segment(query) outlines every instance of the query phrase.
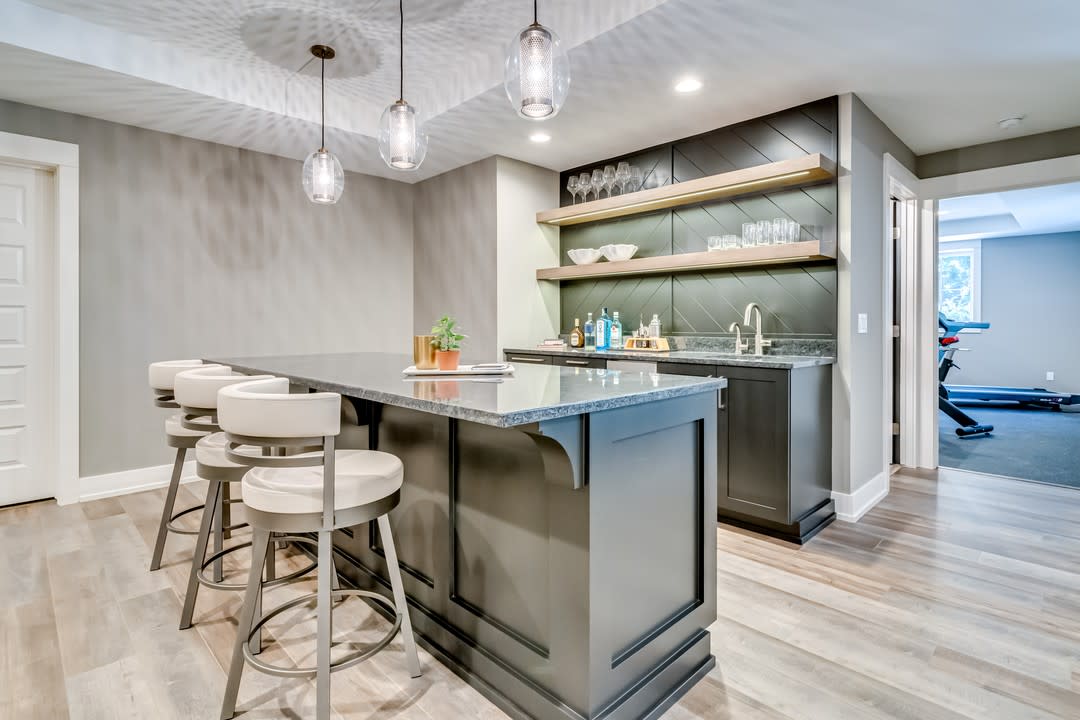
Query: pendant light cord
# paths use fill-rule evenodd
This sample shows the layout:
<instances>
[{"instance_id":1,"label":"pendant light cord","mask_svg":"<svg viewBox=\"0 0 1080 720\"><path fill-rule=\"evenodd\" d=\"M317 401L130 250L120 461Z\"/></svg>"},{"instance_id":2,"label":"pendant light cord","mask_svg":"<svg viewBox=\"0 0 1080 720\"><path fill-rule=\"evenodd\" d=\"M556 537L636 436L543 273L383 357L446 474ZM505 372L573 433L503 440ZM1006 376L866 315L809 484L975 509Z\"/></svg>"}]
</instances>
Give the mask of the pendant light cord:
<instances>
[{"instance_id":1,"label":"pendant light cord","mask_svg":"<svg viewBox=\"0 0 1080 720\"><path fill-rule=\"evenodd\" d=\"M534 0L534 24L538 24L538 0Z\"/></svg>"},{"instance_id":2,"label":"pendant light cord","mask_svg":"<svg viewBox=\"0 0 1080 720\"><path fill-rule=\"evenodd\" d=\"M400 24L399 28L400 38L399 68L400 72L399 97L399 102L404 102L404 94L403 90L404 84L404 27L403 0L399 0L399 14Z\"/></svg>"},{"instance_id":3,"label":"pendant light cord","mask_svg":"<svg viewBox=\"0 0 1080 720\"><path fill-rule=\"evenodd\" d=\"M321 60L320 80L321 90L321 149L325 150L325 56Z\"/></svg>"}]
</instances>

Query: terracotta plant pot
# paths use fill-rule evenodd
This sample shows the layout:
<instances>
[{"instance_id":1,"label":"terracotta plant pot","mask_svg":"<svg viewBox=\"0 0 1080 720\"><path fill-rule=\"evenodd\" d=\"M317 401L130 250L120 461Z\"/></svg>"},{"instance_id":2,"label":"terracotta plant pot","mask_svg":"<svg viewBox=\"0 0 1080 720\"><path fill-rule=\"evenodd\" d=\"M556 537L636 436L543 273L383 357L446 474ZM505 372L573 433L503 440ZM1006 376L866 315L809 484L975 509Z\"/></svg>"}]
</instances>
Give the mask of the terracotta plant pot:
<instances>
[{"instance_id":1,"label":"terracotta plant pot","mask_svg":"<svg viewBox=\"0 0 1080 720\"><path fill-rule=\"evenodd\" d=\"M458 369L460 357L460 350L436 350L436 363L439 370L444 371L453 371Z\"/></svg>"}]
</instances>

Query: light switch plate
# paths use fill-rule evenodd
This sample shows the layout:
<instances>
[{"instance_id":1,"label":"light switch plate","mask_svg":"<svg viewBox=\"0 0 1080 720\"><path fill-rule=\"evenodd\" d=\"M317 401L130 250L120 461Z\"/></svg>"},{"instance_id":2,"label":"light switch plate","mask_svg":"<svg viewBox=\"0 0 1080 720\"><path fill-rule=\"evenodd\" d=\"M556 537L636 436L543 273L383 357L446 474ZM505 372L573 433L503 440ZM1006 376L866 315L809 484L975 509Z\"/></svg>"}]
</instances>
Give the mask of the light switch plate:
<instances>
[{"instance_id":1,"label":"light switch plate","mask_svg":"<svg viewBox=\"0 0 1080 720\"><path fill-rule=\"evenodd\" d=\"M868 315L865 313L859 313L857 316L857 332L860 334L868 334Z\"/></svg>"},{"instance_id":2,"label":"light switch plate","mask_svg":"<svg viewBox=\"0 0 1080 720\"><path fill-rule=\"evenodd\" d=\"M1046 374L1046 380L1051 381L1055 380L1055 372L1053 371L1047 371Z\"/></svg>"}]
</instances>

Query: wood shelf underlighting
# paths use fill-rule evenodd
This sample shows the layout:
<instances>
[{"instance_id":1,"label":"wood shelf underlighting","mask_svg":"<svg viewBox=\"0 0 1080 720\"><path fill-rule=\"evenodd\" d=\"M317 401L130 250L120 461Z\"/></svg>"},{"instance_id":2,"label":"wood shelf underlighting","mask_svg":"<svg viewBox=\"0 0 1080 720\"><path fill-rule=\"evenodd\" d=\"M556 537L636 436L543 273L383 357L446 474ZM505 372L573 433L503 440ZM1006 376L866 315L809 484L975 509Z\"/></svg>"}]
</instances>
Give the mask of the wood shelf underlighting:
<instances>
[{"instance_id":1,"label":"wood shelf underlighting","mask_svg":"<svg viewBox=\"0 0 1080 720\"><path fill-rule=\"evenodd\" d=\"M536 222L545 224L564 226L615 218L705 202L722 198L826 181L836 177L836 162L818 153L792 159L766 164L617 196L595 200L537 213Z\"/></svg>"},{"instance_id":2,"label":"wood shelf underlighting","mask_svg":"<svg viewBox=\"0 0 1080 720\"><path fill-rule=\"evenodd\" d=\"M639 258L616 262L601 262L585 265L570 265L536 270L537 280L573 280L591 278L688 272L738 267L772 265L836 259L819 240L794 243L716 251L699 252Z\"/></svg>"}]
</instances>

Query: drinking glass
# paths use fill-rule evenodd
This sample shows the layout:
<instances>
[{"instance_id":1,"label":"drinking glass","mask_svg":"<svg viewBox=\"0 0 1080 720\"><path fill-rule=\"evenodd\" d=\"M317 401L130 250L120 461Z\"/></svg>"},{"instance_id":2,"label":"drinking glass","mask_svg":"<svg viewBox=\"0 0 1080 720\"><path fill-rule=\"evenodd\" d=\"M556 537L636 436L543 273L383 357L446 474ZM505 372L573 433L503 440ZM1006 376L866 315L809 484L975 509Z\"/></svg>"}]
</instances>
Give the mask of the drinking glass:
<instances>
[{"instance_id":1,"label":"drinking glass","mask_svg":"<svg viewBox=\"0 0 1080 720\"><path fill-rule=\"evenodd\" d=\"M593 169L591 177L591 185L594 191L597 200L600 200L600 192L604 185L604 172L600 169Z\"/></svg>"},{"instance_id":2,"label":"drinking glass","mask_svg":"<svg viewBox=\"0 0 1080 720\"><path fill-rule=\"evenodd\" d=\"M630 166L630 187L632 192L643 189L644 177L642 169L636 166Z\"/></svg>"},{"instance_id":3,"label":"drinking glass","mask_svg":"<svg viewBox=\"0 0 1080 720\"><path fill-rule=\"evenodd\" d=\"M714 251L722 249L722 240L721 236L710 236L706 238L707 246L708 251Z\"/></svg>"},{"instance_id":4,"label":"drinking glass","mask_svg":"<svg viewBox=\"0 0 1080 720\"><path fill-rule=\"evenodd\" d=\"M624 161L618 163L618 166L616 170L616 181L620 188L620 194L625 194L627 185L630 179L630 164Z\"/></svg>"},{"instance_id":5,"label":"drinking glass","mask_svg":"<svg viewBox=\"0 0 1080 720\"><path fill-rule=\"evenodd\" d=\"M771 221L765 220L761 220L756 223L758 235L755 238L757 245L762 246L772 244L772 225Z\"/></svg>"},{"instance_id":6,"label":"drinking glass","mask_svg":"<svg viewBox=\"0 0 1080 720\"><path fill-rule=\"evenodd\" d=\"M576 198L579 188L579 179L577 175L574 175L568 178L567 189L572 197L572 204L576 204Z\"/></svg>"},{"instance_id":7,"label":"drinking glass","mask_svg":"<svg viewBox=\"0 0 1080 720\"><path fill-rule=\"evenodd\" d=\"M798 243L801 239L801 224L794 222L789 222L787 226L787 241L790 243Z\"/></svg>"},{"instance_id":8,"label":"drinking glass","mask_svg":"<svg viewBox=\"0 0 1080 720\"><path fill-rule=\"evenodd\" d=\"M789 243L787 226L790 221L786 218L775 218L772 222L772 244L784 244Z\"/></svg>"},{"instance_id":9,"label":"drinking glass","mask_svg":"<svg viewBox=\"0 0 1080 720\"><path fill-rule=\"evenodd\" d=\"M740 241L739 236L732 234L726 234L721 237L721 249L726 250L735 249L739 247L739 243Z\"/></svg>"},{"instance_id":10,"label":"drinking glass","mask_svg":"<svg viewBox=\"0 0 1080 720\"><path fill-rule=\"evenodd\" d=\"M604 167L602 175L605 189L607 190L609 199L610 198L616 181L616 170L614 166L608 165Z\"/></svg>"},{"instance_id":11,"label":"drinking glass","mask_svg":"<svg viewBox=\"0 0 1080 720\"><path fill-rule=\"evenodd\" d=\"M583 201L587 201L588 197L588 194L592 188L591 185L591 174L584 172L579 175L579 191L582 193Z\"/></svg>"},{"instance_id":12,"label":"drinking glass","mask_svg":"<svg viewBox=\"0 0 1080 720\"><path fill-rule=\"evenodd\" d=\"M758 245L759 230L758 226L752 222L742 223L742 238L741 247L752 247Z\"/></svg>"}]
</instances>

